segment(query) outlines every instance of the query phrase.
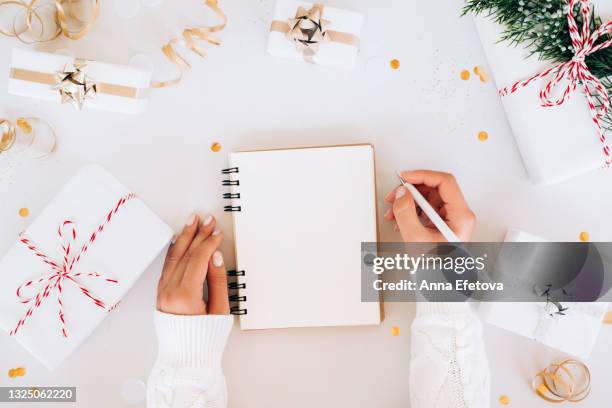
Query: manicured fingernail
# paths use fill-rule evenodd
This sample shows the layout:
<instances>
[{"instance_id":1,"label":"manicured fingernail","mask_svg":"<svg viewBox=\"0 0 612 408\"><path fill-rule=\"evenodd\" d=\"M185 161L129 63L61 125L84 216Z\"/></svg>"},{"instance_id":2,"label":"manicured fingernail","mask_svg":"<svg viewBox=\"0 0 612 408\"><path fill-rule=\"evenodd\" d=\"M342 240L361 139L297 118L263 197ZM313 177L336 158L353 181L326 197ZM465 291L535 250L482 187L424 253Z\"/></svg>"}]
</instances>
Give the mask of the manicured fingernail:
<instances>
[{"instance_id":1,"label":"manicured fingernail","mask_svg":"<svg viewBox=\"0 0 612 408\"><path fill-rule=\"evenodd\" d=\"M178 236L176 235L178 234L174 234L171 240L171 244L175 244Z\"/></svg>"},{"instance_id":2,"label":"manicured fingernail","mask_svg":"<svg viewBox=\"0 0 612 408\"><path fill-rule=\"evenodd\" d=\"M192 226L194 224L196 217L196 215L195 214L191 214L187 220L185 225L188 226Z\"/></svg>"},{"instance_id":3,"label":"manicured fingernail","mask_svg":"<svg viewBox=\"0 0 612 408\"><path fill-rule=\"evenodd\" d=\"M402 198L405 194L406 193L406 189L402 186L401 186L397 189L396 193L395 198L398 199Z\"/></svg>"},{"instance_id":4,"label":"manicured fingernail","mask_svg":"<svg viewBox=\"0 0 612 408\"><path fill-rule=\"evenodd\" d=\"M384 217L388 217L390 215L391 211L390 209L387 209L384 214Z\"/></svg>"},{"instance_id":5,"label":"manicured fingernail","mask_svg":"<svg viewBox=\"0 0 612 408\"><path fill-rule=\"evenodd\" d=\"M213 219L212 215L207 215L204 219L203 224L204 226L208 226L213 220Z\"/></svg>"},{"instance_id":6,"label":"manicured fingernail","mask_svg":"<svg viewBox=\"0 0 612 408\"><path fill-rule=\"evenodd\" d=\"M219 229L215 229L212 234L214 236L216 236L220 234L221 232L221 230Z\"/></svg>"},{"instance_id":7,"label":"manicured fingernail","mask_svg":"<svg viewBox=\"0 0 612 408\"><path fill-rule=\"evenodd\" d=\"M221 252L220 251L216 251L213 255L212 260L213 258L213 263L215 267L219 267L223 266L223 257Z\"/></svg>"}]
</instances>

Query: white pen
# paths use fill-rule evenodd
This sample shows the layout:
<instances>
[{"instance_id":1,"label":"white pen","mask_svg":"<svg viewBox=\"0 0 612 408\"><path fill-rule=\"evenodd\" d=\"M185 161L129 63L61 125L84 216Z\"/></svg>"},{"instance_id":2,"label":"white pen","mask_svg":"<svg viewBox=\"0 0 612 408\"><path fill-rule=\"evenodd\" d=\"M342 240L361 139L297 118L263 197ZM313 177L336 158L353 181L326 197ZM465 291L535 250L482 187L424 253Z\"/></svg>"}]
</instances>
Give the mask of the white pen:
<instances>
[{"instance_id":1,"label":"white pen","mask_svg":"<svg viewBox=\"0 0 612 408\"><path fill-rule=\"evenodd\" d=\"M461 242L461 241L442 219L437 212L423 196L416 187L404 180L400 173L396 171L396 173L404 187L411 193L416 203L423 211L448 242Z\"/></svg>"}]
</instances>

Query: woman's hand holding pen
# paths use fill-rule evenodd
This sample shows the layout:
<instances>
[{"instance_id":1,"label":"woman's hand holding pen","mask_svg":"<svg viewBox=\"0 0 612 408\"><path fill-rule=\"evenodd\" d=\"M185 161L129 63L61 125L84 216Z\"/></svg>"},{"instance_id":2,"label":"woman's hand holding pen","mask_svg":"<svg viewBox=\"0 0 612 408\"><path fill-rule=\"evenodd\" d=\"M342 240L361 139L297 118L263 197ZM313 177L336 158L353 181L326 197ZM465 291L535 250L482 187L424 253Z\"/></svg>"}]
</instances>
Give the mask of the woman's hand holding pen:
<instances>
[{"instance_id":1,"label":"woman's hand holding pen","mask_svg":"<svg viewBox=\"0 0 612 408\"><path fill-rule=\"evenodd\" d=\"M454 176L450 174L428 170L402 171L401 176L407 182L413 184L426 199L455 234L464 242L470 241L476 222L476 216L469 207ZM399 186L387 194L385 200L393 206L383 215L386 220L396 222L396 228L400 231L402 238L405 242L446 242L445 238L415 203L414 199L404 186Z\"/></svg>"}]
</instances>

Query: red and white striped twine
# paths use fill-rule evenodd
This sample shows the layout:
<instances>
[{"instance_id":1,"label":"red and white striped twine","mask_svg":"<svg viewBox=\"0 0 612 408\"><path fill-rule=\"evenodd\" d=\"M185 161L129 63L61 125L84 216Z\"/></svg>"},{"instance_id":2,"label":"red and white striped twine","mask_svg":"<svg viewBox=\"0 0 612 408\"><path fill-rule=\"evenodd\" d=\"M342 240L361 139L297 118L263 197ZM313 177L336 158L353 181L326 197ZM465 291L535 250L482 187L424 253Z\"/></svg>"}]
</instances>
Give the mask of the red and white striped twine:
<instances>
[{"instance_id":1,"label":"red and white striped twine","mask_svg":"<svg viewBox=\"0 0 612 408\"><path fill-rule=\"evenodd\" d=\"M84 254L94 242L105 227L128 201L134 198L134 194L130 193L119 200L113 209L109 211L104 220L94 231L75 256L72 256L72 247L77 239L77 232L74 222L66 220L58 228L57 233L60 239L60 244L63 254L62 262L55 261L46 255L27 238L22 235L19 240L53 271L49 274L25 282L17 288L16 294L20 302L26 304L33 303L10 333L11 336L16 335L19 330L48 297L57 289L58 315L61 326L61 332L64 337L68 337L62 298L63 286L64 282L70 282L77 286L83 294L89 298L99 307L111 311L116 305L107 309L105 302L94 296L89 289L80 283L77 279L88 277L99 278L108 283L119 283L116 279L109 278L95 272L74 272L74 268ZM45 285L36 294L30 297L24 297L22 293L25 289L40 285Z\"/></svg>"},{"instance_id":2,"label":"red and white striped twine","mask_svg":"<svg viewBox=\"0 0 612 408\"><path fill-rule=\"evenodd\" d=\"M592 75L584 60L587 56L608 47L612 46L612 39L602 42L594 47L595 42L601 37L612 32L612 21L603 24L591 33L590 24L593 6L590 0L568 0L569 10L567 16L574 54L572 59L542 72L522 81L516 82L511 86L500 89L498 94L502 97L513 93L537 80L556 73L555 77L546 84L539 94L541 106L546 107L559 106L566 102L577 88L578 84L582 84L591 114L592 120L596 127L597 133L602 146L606 166L610 166L612 162L612 156L600 120L606 116L610 109L610 100L606 89L598 78ZM569 82L561 97L556 100L551 100L550 95L553 89L566 77ZM583 22L582 31L578 27L573 12L574 6L580 1ZM596 103L594 94L599 95L599 107Z\"/></svg>"}]
</instances>

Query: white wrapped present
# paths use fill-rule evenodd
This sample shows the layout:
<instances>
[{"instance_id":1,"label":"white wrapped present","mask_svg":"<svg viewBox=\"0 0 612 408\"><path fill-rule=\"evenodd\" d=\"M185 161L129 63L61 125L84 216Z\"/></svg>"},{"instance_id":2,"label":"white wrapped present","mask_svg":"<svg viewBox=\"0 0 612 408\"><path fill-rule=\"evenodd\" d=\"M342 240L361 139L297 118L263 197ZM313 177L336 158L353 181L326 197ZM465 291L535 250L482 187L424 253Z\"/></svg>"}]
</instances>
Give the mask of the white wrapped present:
<instances>
[{"instance_id":1,"label":"white wrapped present","mask_svg":"<svg viewBox=\"0 0 612 408\"><path fill-rule=\"evenodd\" d=\"M100 109L132 114L144 113L147 108L152 72L132 67L86 60L63 55L14 49L9 74L9 93L16 95L63 103L70 103L80 109L82 107Z\"/></svg>"},{"instance_id":2,"label":"white wrapped present","mask_svg":"<svg viewBox=\"0 0 612 408\"><path fill-rule=\"evenodd\" d=\"M337 8L325 6L321 4L290 0L278 0L275 8L268 41L268 52L273 55L338 68L350 69L354 67L359 49L360 34L363 22L363 16L358 13Z\"/></svg>"},{"instance_id":3,"label":"white wrapped present","mask_svg":"<svg viewBox=\"0 0 612 408\"><path fill-rule=\"evenodd\" d=\"M548 346L584 359L588 358L594 347L602 325L603 318L609 306L609 302L564 302L560 305L544 300L540 302L483 302L479 309L484 321L509 331L534 340ZM547 242L543 238L521 231L510 229L506 235L505 242ZM559 313L559 307L566 309Z\"/></svg>"},{"instance_id":4,"label":"white wrapped present","mask_svg":"<svg viewBox=\"0 0 612 408\"><path fill-rule=\"evenodd\" d=\"M86 166L66 184L60 192L24 232L0 262L0 326L49 369L54 369L87 338L128 291L139 277L169 242L173 233L145 204L100 166Z\"/></svg>"},{"instance_id":5,"label":"white wrapped present","mask_svg":"<svg viewBox=\"0 0 612 408\"><path fill-rule=\"evenodd\" d=\"M551 81L555 78L555 72L547 77L538 79L514 93L503 97L502 102L529 177L535 184L544 184L558 182L579 174L601 168L611 156L605 154L584 93L582 84L578 84L577 90L561 106L541 107L539 93ZM533 76L557 65L549 61L539 60L537 55L529 56L530 51L521 44L514 46L505 41L500 41L504 27L485 14L474 19L489 65L498 88L507 87ZM604 22L612 20L612 1L594 0L595 12ZM558 99L566 87L568 82L561 82L552 93L551 98ZM608 130L608 139L612 136Z\"/></svg>"}]
</instances>

